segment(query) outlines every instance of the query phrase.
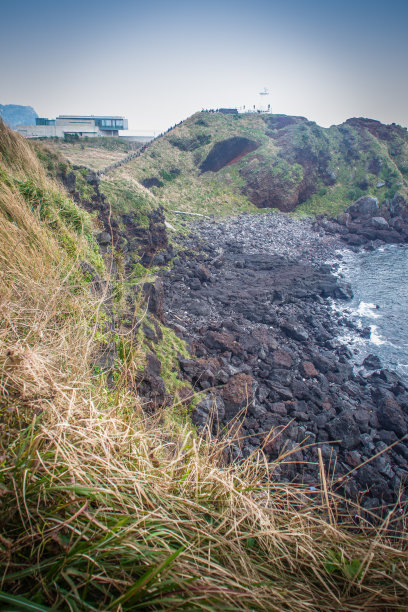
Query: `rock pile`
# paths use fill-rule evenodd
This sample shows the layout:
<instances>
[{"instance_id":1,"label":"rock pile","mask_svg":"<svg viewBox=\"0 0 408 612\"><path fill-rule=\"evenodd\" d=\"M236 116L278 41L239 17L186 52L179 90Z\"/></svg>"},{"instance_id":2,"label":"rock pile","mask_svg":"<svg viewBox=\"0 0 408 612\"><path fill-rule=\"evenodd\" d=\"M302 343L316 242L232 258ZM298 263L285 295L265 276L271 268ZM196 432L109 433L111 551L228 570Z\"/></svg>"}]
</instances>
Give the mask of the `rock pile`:
<instances>
[{"instance_id":1,"label":"rock pile","mask_svg":"<svg viewBox=\"0 0 408 612\"><path fill-rule=\"evenodd\" d=\"M341 327L354 325L344 317L334 321L328 298L349 299L352 290L332 274L332 269L323 262L329 257L334 258L341 242L334 234L313 232L311 221L296 221L281 215L268 214L263 216L244 215L224 223L203 223L195 235L189 237L172 270L164 275L164 313L167 321L190 345L197 359L180 359L180 366L184 376L204 395L192 417L199 428L210 422L214 432L233 421L240 440L235 455L245 457L262 445L271 461L285 453L287 458L276 467L275 478L287 480L297 479L312 486L319 482L319 452L323 458L329 479L350 498L361 498L367 508L393 503L408 473L408 386L393 373L383 369L374 356L366 360L358 374L352 370L350 349L337 340ZM374 206L369 211L378 216Z\"/></svg>"}]
</instances>

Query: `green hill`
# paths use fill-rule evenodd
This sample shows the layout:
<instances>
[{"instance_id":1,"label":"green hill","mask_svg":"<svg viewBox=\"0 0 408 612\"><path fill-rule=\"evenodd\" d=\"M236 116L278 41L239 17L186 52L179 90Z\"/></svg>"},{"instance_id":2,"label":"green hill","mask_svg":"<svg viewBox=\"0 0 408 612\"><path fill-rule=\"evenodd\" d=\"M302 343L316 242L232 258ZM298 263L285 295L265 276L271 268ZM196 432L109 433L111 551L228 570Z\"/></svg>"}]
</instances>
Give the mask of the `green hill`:
<instances>
[{"instance_id":1,"label":"green hill","mask_svg":"<svg viewBox=\"0 0 408 612\"><path fill-rule=\"evenodd\" d=\"M406 197L408 193L408 134L406 129L396 125L385 125L370 119L350 119L341 125L324 128L302 117L266 114L239 114L235 115L201 112L194 115L154 141L140 157L111 173L110 180L136 180L148 188L171 209L208 213L222 214L258 208L275 208L288 212L311 213L326 212L335 215L344 210L352 201L365 194L375 195L381 202L399 192Z\"/></svg>"}]
</instances>

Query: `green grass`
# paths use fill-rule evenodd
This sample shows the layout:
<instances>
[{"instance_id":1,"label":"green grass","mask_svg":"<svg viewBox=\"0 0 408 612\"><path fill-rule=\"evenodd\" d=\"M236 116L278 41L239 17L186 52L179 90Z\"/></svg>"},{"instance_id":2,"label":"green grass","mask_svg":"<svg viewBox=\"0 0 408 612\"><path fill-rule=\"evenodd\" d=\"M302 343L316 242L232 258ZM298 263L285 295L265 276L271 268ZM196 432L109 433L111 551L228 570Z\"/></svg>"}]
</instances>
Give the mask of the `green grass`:
<instances>
[{"instance_id":1,"label":"green grass","mask_svg":"<svg viewBox=\"0 0 408 612\"><path fill-rule=\"evenodd\" d=\"M112 207L113 212L118 215L126 213L136 213L139 224L144 227L148 227L148 213L152 211L153 207L157 204L146 190L144 190L141 186L133 184L125 179L120 179L116 180L102 180L100 184L100 190L107 198Z\"/></svg>"}]
</instances>

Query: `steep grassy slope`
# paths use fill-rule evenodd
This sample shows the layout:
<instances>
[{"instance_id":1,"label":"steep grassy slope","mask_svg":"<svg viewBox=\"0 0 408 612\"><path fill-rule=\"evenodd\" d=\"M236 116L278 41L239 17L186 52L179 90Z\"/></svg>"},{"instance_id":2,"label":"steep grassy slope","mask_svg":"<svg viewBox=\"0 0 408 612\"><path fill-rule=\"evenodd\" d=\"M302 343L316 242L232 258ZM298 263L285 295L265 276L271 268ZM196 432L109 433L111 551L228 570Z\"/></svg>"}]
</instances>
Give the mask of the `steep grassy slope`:
<instances>
[{"instance_id":1,"label":"steep grassy slope","mask_svg":"<svg viewBox=\"0 0 408 612\"><path fill-rule=\"evenodd\" d=\"M99 162L100 167L105 167L117 161L123 156L126 157L126 153L115 150L111 150L102 146L98 147L93 143L85 145L83 151L78 144L68 145L62 142L36 141L33 146L36 153L49 176L56 179L62 183L77 202L88 202L90 207L102 195L107 198L113 217L117 219L124 213L131 213L137 217L143 225L147 223L147 215L162 203L157 197L131 176L126 174L126 165L121 179L116 178L110 173L101 179L94 172ZM71 147L77 147L78 150L73 151ZM80 151L80 158L75 157Z\"/></svg>"},{"instance_id":2,"label":"steep grassy slope","mask_svg":"<svg viewBox=\"0 0 408 612\"><path fill-rule=\"evenodd\" d=\"M311 494L305 488L273 483L270 479L273 470L261 453L237 465L226 464L226 444L201 440L189 423L144 413L137 392L137 374L144 362L143 348L130 342L129 329L106 326L112 305L109 276L93 240L94 220L49 179L27 143L0 124L0 518L0 601L2 610L116 610L292 610L406 610L408 556L404 533L391 540L385 531L405 519L390 515L379 528L370 527L369 515L357 522L358 508L342 513L322 474L322 490ZM112 332L118 348L118 362L111 384L93 367L105 335ZM99 268L102 291L98 291L83 262ZM172 338L163 333L162 351Z\"/></svg>"},{"instance_id":3,"label":"steep grassy slope","mask_svg":"<svg viewBox=\"0 0 408 612\"><path fill-rule=\"evenodd\" d=\"M254 210L254 206L278 208L284 211L297 210L304 213L326 212L337 214L346 208L352 201L365 194L375 195L381 201L393 196L397 191L406 197L408 181L408 135L405 129L395 125L386 126L372 120L352 119L341 125L325 129L301 117L256 114L228 115L217 113L197 113L151 144L144 155L112 173L112 180L121 180L125 174L144 184L171 209L221 214L246 210Z\"/></svg>"}]
</instances>

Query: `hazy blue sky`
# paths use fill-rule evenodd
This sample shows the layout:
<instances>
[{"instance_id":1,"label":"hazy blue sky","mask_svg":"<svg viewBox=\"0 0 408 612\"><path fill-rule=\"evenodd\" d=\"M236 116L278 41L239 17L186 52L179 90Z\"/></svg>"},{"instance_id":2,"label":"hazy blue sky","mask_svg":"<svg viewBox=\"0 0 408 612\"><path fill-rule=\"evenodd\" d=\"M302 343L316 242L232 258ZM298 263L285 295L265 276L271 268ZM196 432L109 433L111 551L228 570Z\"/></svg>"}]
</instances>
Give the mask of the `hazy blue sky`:
<instances>
[{"instance_id":1,"label":"hazy blue sky","mask_svg":"<svg viewBox=\"0 0 408 612\"><path fill-rule=\"evenodd\" d=\"M290 0L279 2L272 0L145 1L133 0L73 0L66 2L43 0L0 0L0 103L32 105L40 116L54 117L58 114L115 114L127 116L132 130L161 131L202 108L246 105L264 101L258 94L265 86L271 91L268 100L273 112L304 115L326 127L352 116L364 116L408 126L407 74L408 50L408 2L400 0L379 1L375 0Z\"/></svg>"}]
</instances>

